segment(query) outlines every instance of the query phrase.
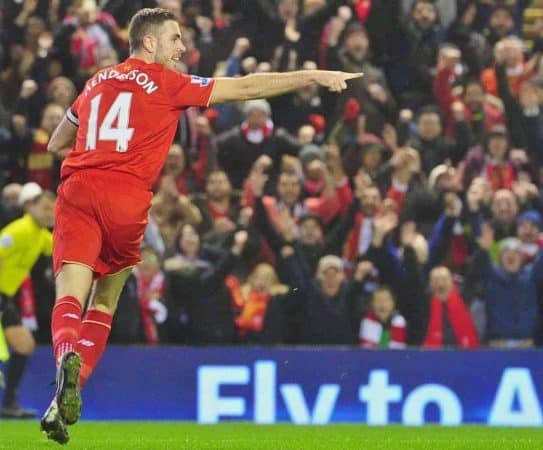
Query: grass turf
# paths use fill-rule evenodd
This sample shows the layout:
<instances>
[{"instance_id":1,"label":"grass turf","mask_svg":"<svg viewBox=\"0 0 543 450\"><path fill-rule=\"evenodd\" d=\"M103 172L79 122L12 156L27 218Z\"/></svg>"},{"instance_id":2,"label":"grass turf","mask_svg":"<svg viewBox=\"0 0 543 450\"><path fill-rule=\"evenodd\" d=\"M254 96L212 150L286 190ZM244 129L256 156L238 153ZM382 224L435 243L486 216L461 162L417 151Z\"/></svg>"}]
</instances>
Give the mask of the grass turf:
<instances>
[{"instance_id":1,"label":"grass turf","mask_svg":"<svg viewBox=\"0 0 543 450\"><path fill-rule=\"evenodd\" d=\"M280 450L317 449L385 449L389 450L404 449L421 449L436 450L453 449L480 450L504 449L508 450L523 449L543 449L543 428L491 428L479 426L464 426L456 428L430 426L415 428L398 426L370 427L359 425L332 425L324 427L312 427L288 425L257 426L243 423L226 423L210 426L202 426L190 423L138 422L82 422L70 428L70 440L66 449L216 449ZM30 449L61 448L56 443L48 441L39 431L39 422L20 422L0 421L0 449Z\"/></svg>"}]
</instances>

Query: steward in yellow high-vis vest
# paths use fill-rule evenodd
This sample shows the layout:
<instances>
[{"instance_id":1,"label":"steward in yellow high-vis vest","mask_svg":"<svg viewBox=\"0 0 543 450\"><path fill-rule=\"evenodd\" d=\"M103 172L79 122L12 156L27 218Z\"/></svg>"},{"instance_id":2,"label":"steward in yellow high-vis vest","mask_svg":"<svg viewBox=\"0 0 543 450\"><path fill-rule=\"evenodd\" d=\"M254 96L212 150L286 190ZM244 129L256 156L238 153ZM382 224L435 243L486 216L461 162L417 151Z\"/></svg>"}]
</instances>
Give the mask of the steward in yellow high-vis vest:
<instances>
[{"instance_id":1,"label":"steward in yellow high-vis vest","mask_svg":"<svg viewBox=\"0 0 543 450\"><path fill-rule=\"evenodd\" d=\"M50 229L53 225L54 217L55 195L48 191L42 191L24 204L25 215L6 225L0 232L0 323L3 328L5 340L11 349L11 353L5 373L5 386L2 404L0 411L0 417L13 418L26 418L35 416L37 411L21 409L16 398L16 391L25 369L27 361L35 346L33 337L30 331L23 326L20 314L12 297L16 295L22 283L29 274L40 255L52 255L52 235ZM0 338L0 359L2 359L2 343Z\"/></svg>"}]
</instances>

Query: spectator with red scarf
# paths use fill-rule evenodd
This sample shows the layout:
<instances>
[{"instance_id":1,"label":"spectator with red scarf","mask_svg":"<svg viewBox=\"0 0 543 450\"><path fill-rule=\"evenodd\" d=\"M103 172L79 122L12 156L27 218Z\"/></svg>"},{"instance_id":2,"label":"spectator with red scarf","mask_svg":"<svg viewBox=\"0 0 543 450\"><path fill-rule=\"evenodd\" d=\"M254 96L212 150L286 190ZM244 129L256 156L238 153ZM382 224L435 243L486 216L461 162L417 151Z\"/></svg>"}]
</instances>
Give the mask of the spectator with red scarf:
<instances>
[{"instance_id":1,"label":"spectator with red scarf","mask_svg":"<svg viewBox=\"0 0 543 450\"><path fill-rule=\"evenodd\" d=\"M371 308L364 316L360 324L359 339L361 347L368 348L387 348L394 349L405 348L406 344L406 320L395 309L395 300L394 295L391 289L387 287L379 287L372 293Z\"/></svg>"},{"instance_id":2,"label":"spectator with red scarf","mask_svg":"<svg viewBox=\"0 0 543 450\"><path fill-rule=\"evenodd\" d=\"M468 124L471 132L471 145L481 142L485 132L495 125L504 123L503 113L493 104L486 99L482 85L476 79L469 79L463 83L462 95L455 95L452 90L460 78L457 70L461 62L462 55L459 49L451 45L442 47L438 55L437 71L434 83L434 92L439 104L445 127L445 137L454 138L457 122L464 122Z\"/></svg>"},{"instance_id":3,"label":"spectator with red scarf","mask_svg":"<svg viewBox=\"0 0 543 450\"><path fill-rule=\"evenodd\" d=\"M55 160L54 155L48 153L46 147L50 137L53 132L62 119L64 112L63 108L59 105L50 103L45 107L39 129L34 130L30 152L27 158L27 168L28 180L38 183L44 189L54 189L56 179L53 174L55 166Z\"/></svg>"},{"instance_id":4,"label":"spectator with red scarf","mask_svg":"<svg viewBox=\"0 0 543 450\"><path fill-rule=\"evenodd\" d=\"M530 64L524 61L524 43L517 37L513 36L509 36L497 42L494 48L494 56L496 64L505 63L505 70L509 86L514 95L518 97L521 84L525 81L530 79L534 74L533 69ZM480 76L481 82L486 92L498 97L498 83L494 67L490 67L482 71Z\"/></svg>"},{"instance_id":5,"label":"spectator with red scarf","mask_svg":"<svg viewBox=\"0 0 543 450\"><path fill-rule=\"evenodd\" d=\"M371 244L367 252L367 257L374 265L378 272L380 283L390 286L394 290L395 296L398 301L398 309L409 325L406 335L408 345L420 345L424 338L425 321L427 316L427 309L423 301L426 284L423 267L428 257L428 249L424 240L416 231L415 223L409 222L401 225L399 235L401 248L396 248L393 240L398 224L398 217L393 211L389 211L372 220L374 228Z\"/></svg>"},{"instance_id":6,"label":"spectator with red scarf","mask_svg":"<svg viewBox=\"0 0 543 450\"><path fill-rule=\"evenodd\" d=\"M354 181L360 183L357 187L357 194L360 198L360 209L355 213L354 225L348 234L344 244L343 257L348 261L354 264L358 259L364 256L371 244L373 236L374 228L373 222L375 217L380 213L381 203L381 194L377 187L372 185L364 187L362 185L363 174L358 174Z\"/></svg>"},{"instance_id":7,"label":"spectator with red scarf","mask_svg":"<svg viewBox=\"0 0 543 450\"><path fill-rule=\"evenodd\" d=\"M431 260L428 265L430 268L439 265L445 265L451 270L456 280L461 280L469 260L475 237L479 235L482 219L480 212L483 200L483 188L477 183L472 183L468 191L466 200L463 202L458 195L452 192L446 193L444 197L444 210L433 229L429 240Z\"/></svg>"},{"instance_id":8,"label":"spectator with red scarf","mask_svg":"<svg viewBox=\"0 0 543 450\"><path fill-rule=\"evenodd\" d=\"M260 156L265 155L271 158L272 163L271 172L272 178L276 177L279 170L282 156L286 154L296 155L300 146L295 138L284 130L276 127L271 119L271 106L265 99L246 101L243 111L245 119L241 124L222 134L217 137L218 157L219 166L227 173L235 189L240 189L245 179L249 174L255 162Z\"/></svg>"},{"instance_id":9,"label":"spectator with red scarf","mask_svg":"<svg viewBox=\"0 0 543 450\"><path fill-rule=\"evenodd\" d=\"M517 177L514 166L508 159L510 147L507 131L504 126L498 125L489 130L485 137L483 144L471 150L466 159L466 165L464 175L464 185L469 185L473 178L480 175L488 181L490 187L494 192L503 189L512 190L515 181Z\"/></svg>"},{"instance_id":10,"label":"spectator with red scarf","mask_svg":"<svg viewBox=\"0 0 543 450\"><path fill-rule=\"evenodd\" d=\"M324 190L316 197L303 198L302 193L303 181L298 173L291 170L283 171L279 174L276 190L278 196L268 195L262 196L262 201L274 226L278 232L283 232L288 228L294 228L301 217L308 214L312 214L318 217L324 225L328 225L337 216L339 212L346 209L352 200L352 193L350 187L345 181L335 184L327 167L322 161L314 158L312 168L317 174L317 180L325 180ZM269 164L261 165L259 160L255 165L250 175L244 183L244 205L253 208L255 204L255 196L253 192L253 178L259 178L264 174L268 180L268 176L264 172Z\"/></svg>"},{"instance_id":11,"label":"spectator with red scarf","mask_svg":"<svg viewBox=\"0 0 543 450\"><path fill-rule=\"evenodd\" d=\"M141 252L142 262L134 269L134 273L137 284L137 292L141 323L146 342L150 345L157 345L161 340L159 330L159 326L166 321L168 314L167 308L163 302L163 297L165 289L165 279L164 274L160 268L160 262L156 253L151 248L144 248Z\"/></svg>"},{"instance_id":12,"label":"spectator with red scarf","mask_svg":"<svg viewBox=\"0 0 543 450\"><path fill-rule=\"evenodd\" d=\"M439 266L431 271L429 280L431 295L429 302L429 321L423 346L427 348L441 348L445 347L474 348L479 347L479 340L475 326L463 298L454 285L451 273L447 267Z\"/></svg>"},{"instance_id":13,"label":"spectator with red scarf","mask_svg":"<svg viewBox=\"0 0 543 450\"><path fill-rule=\"evenodd\" d=\"M395 211L398 214L402 212L404 203L409 196L416 191L423 188L423 182L421 176L421 158L418 152L414 148L406 147L401 147L395 151L388 163L382 169L377 178L376 182L380 189L384 193L384 198L394 205Z\"/></svg>"},{"instance_id":14,"label":"spectator with red scarf","mask_svg":"<svg viewBox=\"0 0 543 450\"><path fill-rule=\"evenodd\" d=\"M235 230L237 221L241 210L241 199L238 191L234 191L228 176L223 170L215 170L208 175L205 182L205 192L201 194L197 194L193 196L192 201L198 208L202 217L202 221L199 228L202 233L210 236L204 237L205 241L213 236L224 235Z\"/></svg>"},{"instance_id":15,"label":"spectator with red scarf","mask_svg":"<svg viewBox=\"0 0 543 450\"><path fill-rule=\"evenodd\" d=\"M285 316L289 290L288 286L280 283L275 270L270 264L262 263L257 265L249 275L245 283L241 284L238 278L231 275L226 278L225 283L230 293L233 307L237 314L235 321L238 337L241 342L256 344L279 344L285 341Z\"/></svg>"},{"instance_id":16,"label":"spectator with red scarf","mask_svg":"<svg viewBox=\"0 0 543 450\"><path fill-rule=\"evenodd\" d=\"M102 54L117 45L118 29L115 19L110 14L103 12L98 8L95 0L83 0L76 9L74 15L65 19L65 25L73 27L69 42L69 47L71 55L76 59L78 72L85 75L89 75L93 73L99 65Z\"/></svg>"},{"instance_id":17,"label":"spectator with red scarf","mask_svg":"<svg viewBox=\"0 0 543 450\"><path fill-rule=\"evenodd\" d=\"M522 249L526 262L532 262L543 247L543 237L541 234L543 223L540 212L533 210L528 210L519 215L517 222L517 236L521 243Z\"/></svg>"},{"instance_id":18,"label":"spectator with red scarf","mask_svg":"<svg viewBox=\"0 0 543 450\"><path fill-rule=\"evenodd\" d=\"M53 132L62 119L65 110L61 105L54 103L47 103L43 110L38 127L33 127L31 113L35 114L29 102L38 90L38 84L33 80L24 80L21 89L16 112L12 117L11 122L16 139L15 143L19 148L17 159L17 172L14 177L36 182L44 189L54 189L54 179L53 175L54 163L54 156L47 152L47 144Z\"/></svg>"}]
</instances>

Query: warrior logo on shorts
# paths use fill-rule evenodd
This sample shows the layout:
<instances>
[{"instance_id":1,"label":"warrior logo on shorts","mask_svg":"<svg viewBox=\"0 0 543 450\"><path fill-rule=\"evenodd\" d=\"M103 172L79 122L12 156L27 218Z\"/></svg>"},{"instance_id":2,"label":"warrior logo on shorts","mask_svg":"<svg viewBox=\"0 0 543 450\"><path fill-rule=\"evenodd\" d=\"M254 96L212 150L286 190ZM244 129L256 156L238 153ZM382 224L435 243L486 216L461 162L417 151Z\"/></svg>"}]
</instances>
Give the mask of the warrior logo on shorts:
<instances>
[{"instance_id":1,"label":"warrior logo on shorts","mask_svg":"<svg viewBox=\"0 0 543 450\"><path fill-rule=\"evenodd\" d=\"M209 84L210 80L211 79L203 77L192 75L191 78L191 84L197 84L201 86L199 87L205 87Z\"/></svg>"}]
</instances>

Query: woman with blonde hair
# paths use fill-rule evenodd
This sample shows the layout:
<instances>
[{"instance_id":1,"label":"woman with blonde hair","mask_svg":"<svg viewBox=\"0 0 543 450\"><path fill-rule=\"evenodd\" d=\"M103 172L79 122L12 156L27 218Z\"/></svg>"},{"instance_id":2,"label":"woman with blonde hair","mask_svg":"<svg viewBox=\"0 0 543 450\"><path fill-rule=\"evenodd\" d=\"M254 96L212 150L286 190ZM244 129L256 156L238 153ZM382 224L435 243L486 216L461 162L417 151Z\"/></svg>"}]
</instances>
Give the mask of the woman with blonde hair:
<instances>
[{"instance_id":1,"label":"woman with blonde hair","mask_svg":"<svg viewBox=\"0 0 543 450\"><path fill-rule=\"evenodd\" d=\"M256 343L278 343L282 342L283 318L282 312L284 301L288 296L289 287L280 283L275 269L269 264L262 263L257 265L249 275L245 283L241 284L238 278L231 276L227 277L226 284L230 292L233 309L238 312L235 322L238 336L243 342Z\"/></svg>"}]
</instances>

